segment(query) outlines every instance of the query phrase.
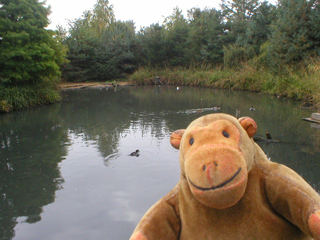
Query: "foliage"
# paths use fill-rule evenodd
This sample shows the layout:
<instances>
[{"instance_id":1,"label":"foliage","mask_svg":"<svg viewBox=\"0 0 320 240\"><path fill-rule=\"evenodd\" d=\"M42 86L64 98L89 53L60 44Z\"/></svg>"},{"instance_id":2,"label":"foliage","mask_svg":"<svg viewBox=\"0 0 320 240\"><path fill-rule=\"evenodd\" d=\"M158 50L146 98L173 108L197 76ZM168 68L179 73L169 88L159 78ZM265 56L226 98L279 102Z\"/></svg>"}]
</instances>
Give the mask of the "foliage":
<instances>
[{"instance_id":1,"label":"foliage","mask_svg":"<svg viewBox=\"0 0 320 240\"><path fill-rule=\"evenodd\" d=\"M118 21L108 0L97 0L92 10L85 11L81 17L69 23L70 27L68 31L60 27L57 32L43 29L48 23L49 10L36 0L0 0L0 88L10 92L17 87L48 87L53 90L60 75L60 67L63 62L62 76L65 80L81 82L90 81L103 81L127 77L138 69L155 68L174 69L180 73L183 68L189 74L171 75L167 77L178 77L178 82L184 82L182 75L191 84L207 85L214 82L214 86L234 87L281 94L300 99L303 94L310 97L309 87L304 87L297 71L302 71L305 79L310 79L311 84L306 80L305 85L312 86L318 73L314 69L314 63L320 56L320 17L319 0L279 0L277 5L255 0L221 0L220 10L191 8L186 19L178 7L174 8L172 14L164 19L163 23L152 24L136 31L133 21ZM0 98L0 107L5 111L19 105L17 101ZM198 75L190 74L187 69L196 69ZM259 70L267 77L262 81L259 76ZM67 52L68 63L63 58ZM231 72L239 77L229 77ZM216 82L216 76L224 78ZM210 81L202 82L203 76ZM208 77L209 72L214 77Z\"/></svg>"},{"instance_id":2,"label":"foliage","mask_svg":"<svg viewBox=\"0 0 320 240\"><path fill-rule=\"evenodd\" d=\"M256 12L259 5L258 0L222 0L220 5L225 19L227 23L228 37L227 42L231 42L239 41L243 40L247 28L249 23L252 19Z\"/></svg>"},{"instance_id":3,"label":"foliage","mask_svg":"<svg viewBox=\"0 0 320 240\"><path fill-rule=\"evenodd\" d=\"M66 50L59 40L54 31L44 29L48 24L47 14L51 11L36 0L0 0L0 98L0 112L20 109L26 106L32 106L37 104L50 103L60 99L56 89L56 85L60 76L60 66L64 61Z\"/></svg>"},{"instance_id":4,"label":"foliage","mask_svg":"<svg viewBox=\"0 0 320 240\"><path fill-rule=\"evenodd\" d=\"M142 29L138 32L137 37L139 39L140 45L140 51L146 62L143 62L143 65L147 65L155 67L162 66L166 64L167 57L166 59L165 48L166 43L165 40L165 31L164 27L163 27L158 24L153 24L148 27Z\"/></svg>"},{"instance_id":5,"label":"foliage","mask_svg":"<svg viewBox=\"0 0 320 240\"><path fill-rule=\"evenodd\" d=\"M80 82L87 81L103 81L121 77L125 74L132 73L136 68L136 61L134 51L135 32L134 25L131 21L126 22L116 21L114 15L113 6L109 4L108 0L98 0L93 10L85 12L82 17L70 23L70 35L66 38L65 43L69 49L68 58L70 62L63 70L63 77L70 81L76 81Z\"/></svg>"},{"instance_id":6,"label":"foliage","mask_svg":"<svg viewBox=\"0 0 320 240\"><path fill-rule=\"evenodd\" d=\"M201 62L206 64L210 63L213 64L217 64L221 62L223 57L222 46L222 38L224 34L224 30L223 17L221 11L214 9L205 9L202 11L198 8L194 8L189 11L190 33L188 40L190 49L189 50L189 57L192 62L197 63Z\"/></svg>"},{"instance_id":7,"label":"foliage","mask_svg":"<svg viewBox=\"0 0 320 240\"><path fill-rule=\"evenodd\" d=\"M238 1L240 0L227 1L223 0L221 6L223 10L225 18L227 21L226 25L228 30L225 38L229 44L225 44L223 48L224 58L224 67L236 67L241 65L241 63L248 61L260 53L259 51L262 44L267 41L271 28L270 26L274 18L275 12L275 7L267 2L259 2L254 0Z\"/></svg>"},{"instance_id":8,"label":"foliage","mask_svg":"<svg viewBox=\"0 0 320 240\"><path fill-rule=\"evenodd\" d=\"M59 66L63 61L63 53L61 45L54 39L54 32L44 29L48 24L47 16L49 13L49 9L44 7L42 2L41 4L36 0L17 0L9 1L1 0L0 17L0 34L1 38L0 43L0 83L7 85L14 86L21 84L31 84L43 82L47 78L60 77L60 71Z\"/></svg>"},{"instance_id":9,"label":"foliage","mask_svg":"<svg viewBox=\"0 0 320 240\"><path fill-rule=\"evenodd\" d=\"M155 77L160 77L160 79L163 84L167 84L191 86L200 86L220 88L224 88L255 91L272 94L274 95L288 97L308 103L319 104L320 102L319 86L318 81L320 74L320 70L315 70L311 72L304 68L299 69L299 72L295 69L288 69L288 74L284 76L271 73L271 72L265 69L258 69L254 66L244 63L241 68L224 68L226 69L216 68L203 69L195 68L163 68L159 69L141 68L132 75L130 77L131 80L138 84L153 84ZM319 61L314 60L315 65L318 66Z\"/></svg>"},{"instance_id":10,"label":"foliage","mask_svg":"<svg viewBox=\"0 0 320 240\"><path fill-rule=\"evenodd\" d=\"M318 0L280 0L277 9L277 16L272 25L272 29L270 41L271 45L270 53L274 64L272 67L276 68L285 64L290 64L299 61L308 56L312 56L317 55L318 57L320 53L319 16L319 4Z\"/></svg>"},{"instance_id":11,"label":"foliage","mask_svg":"<svg viewBox=\"0 0 320 240\"><path fill-rule=\"evenodd\" d=\"M233 44L228 46L224 46L223 50L224 56L224 67L229 68L241 68L243 63L247 62L250 59L254 57L254 50L252 46L248 45L244 46L240 46L237 44Z\"/></svg>"},{"instance_id":12,"label":"foliage","mask_svg":"<svg viewBox=\"0 0 320 240\"><path fill-rule=\"evenodd\" d=\"M166 63L170 66L185 66L189 61L186 54L188 48L187 41L187 37L189 33L189 30L187 22L182 14L182 12L179 8L175 8L172 15L166 18L164 22L165 36L165 47L164 49L166 57Z\"/></svg>"},{"instance_id":13,"label":"foliage","mask_svg":"<svg viewBox=\"0 0 320 240\"><path fill-rule=\"evenodd\" d=\"M0 112L7 112L29 108L35 106L47 104L56 102L62 100L57 90L53 87L44 86L41 84L36 85L27 86L8 86L4 87L0 85L0 95L2 100L0 102Z\"/></svg>"},{"instance_id":14,"label":"foliage","mask_svg":"<svg viewBox=\"0 0 320 240\"><path fill-rule=\"evenodd\" d=\"M248 23L248 26L245 33L245 36L247 40L246 43L253 47L255 51L256 54L260 54L260 47L267 41L269 36L271 33L271 28L272 20L273 22L276 18L276 7L268 2L265 1L261 3L252 16L252 20Z\"/></svg>"},{"instance_id":15,"label":"foliage","mask_svg":"<svg viewBox=\"0 0 320 240\"><path fill-rule=\"evenodd\" d=\"M64 71L64 76L69 80L75 81L102 80L120 77L125 73L133 73L139 66L158 67L167 67L214 66L223 66L227 68L241 68L245 62L255 63L259 67L268 69L274 73L278 72L279 61L283 64L301 61L305 57L319 55L320 36L319 32L320 22L318 0L281 0L277 6L256 0L222 0L220 6L222 10L193 8L188 11L188 18L186 19L178 7L174 8L172 14L164 19L163 24L152 24L135 33L133 24L129 27L128 22L124 23L115 20L112 8L108 4L107 0L99 0L92 11L87 11L84 16L71 24L70 36L66 41L70 49L69 58L71 63ZM105 8L104 15L104 27L98 30L93 23L98 20L99 7L103 2ZM300 21L302 14L307 21ZM283 57L292 59L283 61ZM117 29L117 24L123 26Z\"/></svg>"}]
</instances>

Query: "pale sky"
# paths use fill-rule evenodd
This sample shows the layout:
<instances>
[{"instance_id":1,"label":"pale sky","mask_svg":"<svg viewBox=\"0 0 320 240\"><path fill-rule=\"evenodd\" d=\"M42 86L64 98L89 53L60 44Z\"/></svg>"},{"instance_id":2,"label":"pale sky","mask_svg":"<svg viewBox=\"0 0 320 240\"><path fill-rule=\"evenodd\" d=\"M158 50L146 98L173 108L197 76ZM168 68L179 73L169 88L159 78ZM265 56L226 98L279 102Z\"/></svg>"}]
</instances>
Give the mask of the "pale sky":
<instances>
[{"instance_id":1,"label":"pale sky","mask_svg":"<svg viewBox=\"0 0 320 240\"><path fill-rule=\"evenodd\" d=\"M149 26L154 23L162 24L164 19L172 14L174 8L177 6L182 10L185 18L187 18L187 11L194 7L202 9L206 7L220 9L219 5L222 0L198 0L194 1L188 0L159 0L155 1L151 0L109 0L109 4L113 5L113 8L116 20L126 21L127 20L134 20L137 31L144 26ZM68 26L68 20L73 20L79 18L84 11L92 9L97 0L85 0L81 1L77 0L46 0L46 4L51 6L51 14L48 16L51 23L48 28L55 29L57 25L61 25L66 29Z\"/></svg>"}]
</instances>

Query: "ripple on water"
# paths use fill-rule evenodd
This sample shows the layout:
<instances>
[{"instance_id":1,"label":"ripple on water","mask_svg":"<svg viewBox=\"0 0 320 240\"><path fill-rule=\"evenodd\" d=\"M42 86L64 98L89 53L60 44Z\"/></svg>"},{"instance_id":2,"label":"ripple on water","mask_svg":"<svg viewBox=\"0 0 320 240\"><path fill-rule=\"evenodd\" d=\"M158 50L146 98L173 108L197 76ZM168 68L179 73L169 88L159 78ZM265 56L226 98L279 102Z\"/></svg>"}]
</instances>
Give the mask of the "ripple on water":
<instances>
[{"instance_id":1,"label":"ripple on water","mask_svg":"<svg viewBox=\"0 0 320 240\"><path fill-rule=\"evenodd\" d=\"M120 158L122 154L118 153L113 153L105 157L104 161L104 165L107 166L109 166L110 162L111 162L119 158L119 156Z\"/></svg>"}]
</instances>

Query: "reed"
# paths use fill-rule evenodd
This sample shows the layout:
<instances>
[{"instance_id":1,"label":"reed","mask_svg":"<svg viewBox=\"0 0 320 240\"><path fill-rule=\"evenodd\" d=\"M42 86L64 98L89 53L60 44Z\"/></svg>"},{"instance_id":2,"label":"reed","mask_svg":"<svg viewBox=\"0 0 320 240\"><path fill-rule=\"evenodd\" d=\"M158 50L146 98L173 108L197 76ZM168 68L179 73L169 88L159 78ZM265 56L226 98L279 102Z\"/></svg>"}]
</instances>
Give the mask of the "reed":
<instances>
[{"instance_id":1,"label":"reed","mask_svg":"<svg viewBox=\"0 0 320 240\"><path fill-rule=\"evenodd\" d=\"M33 86L33 87L28 86L22 87L21 86L17 87L6 87L0 86L0 97L1 95L0 104L0 112L9 112L23 109L39 105L49 104L55 102L60 101L61 97L56 89L51 87L44 87L36 86L38 87Z\"/></svg>"},{"instance_id":2,"label":"reed","mask_svg":"<svg viewBox=\"0 0 320 240\"><path fill-rule=\"evenodd\" d=\"M193 67L185 68L165 68L159 69L141 68L129 77L135 84L156 84L155 78L159 78L162 84L169 85L201 86L206 87L246 90L266 93L284 97L287 97L320 107L320 88L319 84L320 74L320 59L308 65L301 66L298 68L292 67L288 67L284 73L272 73L267 69L255 67L253 64L243 63L239 68L197 68Z\"/></svg>"}]
</instances>

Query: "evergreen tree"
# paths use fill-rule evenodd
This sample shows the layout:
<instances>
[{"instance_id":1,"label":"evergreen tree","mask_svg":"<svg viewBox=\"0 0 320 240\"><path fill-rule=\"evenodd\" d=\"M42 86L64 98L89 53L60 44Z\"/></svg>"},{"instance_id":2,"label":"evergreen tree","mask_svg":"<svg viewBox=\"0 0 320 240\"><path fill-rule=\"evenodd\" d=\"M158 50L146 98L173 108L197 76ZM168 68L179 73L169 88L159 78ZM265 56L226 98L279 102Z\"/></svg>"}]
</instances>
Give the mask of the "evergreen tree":
<instances>
[{"instance_id":1,"label":"evergreen tree","mask_svg":"<svg viewBox=\"0 0 320 240\"><path fill-rule=\"evenodd\" d=\"M128 73L132 73L136 68L137 64L134 53L135 47L135 30L133 22L130 21L126 22L116 21L113 10L113 6L109 4L108 0L97 0L93 10L84 12L83 16L70 23L70 34L65 42L69 48L68 58L70 62L63 70L63 77L70 81L104 81L116 78L123 77Z\"/></svg>"},{"instance_id":2,"label":"evergreen tree","mask_svg":"<svg viewBox=\"0 0 320 240\"><path fill-rule=\"evenodd\" d=\"M319 0L315 1L314 1L312 6L311 8L312 10L310 16L310 23L311 21L310 28L311 26L310 33L310 39L313 43L314 49L314 54L320 56L320 11Z\"/></svg>"},{"instance_id":3,"label":"evergreen tree","mask_svg":"<svg viewBox=\"0 0 320 240\"><path fill-rule=\"evenodd\" d=\"M144 56L147 61L145 64L155 67L159 66L163 66L166 64L165 43L165 29L157 23L158 24L152 24L148 27L141 29L137 35L138 39L139 39L141 48L140 47L141 55Z\"/></svg>"},{"instance_id":4,"label":"evergreen tree","mask_svg":"<svg viewBox=\"0 0 320 240\"><path fill-rule=\"evenodd\" d=\"M48 24L48 16L50 9L43 6L44 3L33 0L0 0L0 112L6 112L26 108L31 106L56 102L61 98L57 90L57 84L60 79L60 65L65 62L66 49L63 46L60 39L54 31L44 29Z\"/></svg>"},{"instance_id":5,"label":"evergreen tree","mask_svg":"<svg viewBox=\"0 0 320 240\"><path fill-rule=\"evenodd\" d=\"M255 12L252 17L252 20L248 23L248 27L245 34L246 42L251 45L252 45L256 54L260 54L260 47L268 40L269 36L271 33L271 24L273 20L274 22L276 15L276 7L266 1L260 4L260 5Z\"/></svg>"},{"instance_id":6,"label":"evergreen tree","mask_svg":"<svg viewBox=\"0 0 320 240\"><path fill-rule=\"evenodd\" d=\"M271 43L271 47L269 51L273 61L276 65L283 64L292 63L299 61L308 56L317 55L319 56L320 45L319 44L320 40L319 29L319 0L280 0L277 9L277 19L272 26L272 33L270 41Z\"/></svg>"},{"instance_id":7,"label":"evergreen tree","mask_svg":"<svg viewBox=\"0 0 320 240\"><path fill-rule=\"evenodd\" d=\"M60 70L59 66L63 61L64 53L62 47L53 36L56 34L52 31L44 29L48 24L48 16L50 9L43 6L44 5L36 0L0 0L0 83L7 85L14 86L22 84L32 84L44 82L51 78L51 80L60 76Z\"/></svg>"},{"instance_id":8,"label":"evergreen tree","mask_svg":"<svg viewBox=\"0 0 320 240\"><path fill-rule=\"evenodd\" d=\"M243 41L248 24L252 19L259 6L258 0L222 0L222 3L220 4L226 23L226 29L228 33L224 39L224 42L229 43L233 43L237 41L241 43Z\"/></svg>"},{"instance_id":9,"label":"evergreen tree","mask_svg":"<svg viewBox=\"0 0 320 240\"><path fill-rule=\"evenodd\" d=\"M225 34L223 38L224 42L226 43L223 48L224 58L224 63L225 67L239 67L242 63L247 61L255 56L255 49L257 52L260 46L256 47L255 44L260 44L258 39L261 37L258 33L262 30L259 28L263 26L264 22L258 21L259 18L261 18L261 12L266 8L263 8L258 0L222 0L221 6L226 22L226 29ZM262 29L263 32L267 29ZM261 36L265 37L266 35Z\"/></svg>"},{"instance_id":10,"label":"evergreen tree","mask_svg":"<svg viewBox=\"0 0 320 240\"><path fill-rule=\"evenodd\" d=\"M193 8L188 12L190 29L189 42L189 58L193 60L196 63L211 63L215 64L221 62L223 53L222 50L222 37L224 34L224 29L223 18L221 12L215 9L205 9L202 11L198 8Z\"/></svg>"},{"instance_id":11,"label":"evergreen tree","mask_svg":"<svg viewBox=\"0 0 320 240\"><path fill-rule=\"evenodd\" d=\"M135 44L135 30L133 22L131 21L124 22L120 21L116 21L103 31L102 36L102 40L99 47L96 50L95 57L94 59L97 66L91 67L92 75L96 73L98 78L101 79L107 78L108 79L115 77L124 77L125 74L132 73L136 68L136 61L134 51L133 49ZM96 69L99 65L100 69Z\"/></svg>"},{"instance_id":12,"label":"evergreen tree","mask_svg":"<svg viewBox=\"0 0 320 240\"><path fill-rule=\"evenodd\" d=\"M69 37L66 38L64 42L68 47L69 51L68 56L69 64L63 69L62 73L62 77L70 81L78 81L80 82L89 80L88 78L89 74L88 72L93 63L93 58L95 54L95 48L98 47L97 35L93 28L90 25L92 17L92 11L86 11L81 18L77 19L72 22L69 22L70 29L69 30Z\"/></svg>"},{"instance_id":13,"label":"evergreen tree","mask_svg":"<svg viewBox=\"0 0 320 240\"><path fill-rule=\"evenodd\" d=\"M189 33L189 29L188 24L181 11L177 6L173 11L173 14L165 19L164 23L165 33L166 33L165 38L165 47L166 63L170 66L184 66L191 60L186 57L186 52L188 48L187 41Z\"/></svg>"}]
</instances>

